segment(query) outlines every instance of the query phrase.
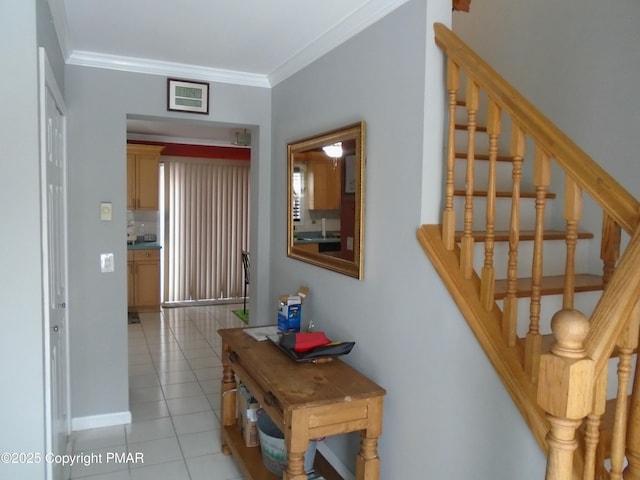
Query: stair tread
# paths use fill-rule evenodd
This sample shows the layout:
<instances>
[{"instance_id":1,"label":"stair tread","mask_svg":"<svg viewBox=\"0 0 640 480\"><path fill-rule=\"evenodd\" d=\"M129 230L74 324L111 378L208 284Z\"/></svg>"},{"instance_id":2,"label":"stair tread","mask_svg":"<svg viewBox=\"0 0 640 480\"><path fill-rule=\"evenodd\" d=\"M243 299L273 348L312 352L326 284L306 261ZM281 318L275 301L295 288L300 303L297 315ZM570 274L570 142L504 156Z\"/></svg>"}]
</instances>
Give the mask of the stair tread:
<instances>
[{"instance_id":1,"label":"stair tread","mask_svg":"<svg viewBox=\"0 0 640 480\"><path fill-rule=\"evenodd\" d=\"M496 155L496 161L505 162L513 162L513 156L500 155ZM490 160L490 156L488 154L484 154L474 153L474 159L477 160L486 160L486 161ZM467 159L467 152L455 152L455 158L460 159Z\"/></svg>"},{"instance_id":2,"label":"stair tread","mask_svg":"<svg viewBox=\"0 0 640 480\"><path fill-rule=\"evenodd\" d=\"M455 129L458 130L468 130L468 125L466 124L455 124ZM480 125L476 125L475 130L476 128L476 132L486 132L488 127Z\"/></svg>"},{"instance_id":3,"label":"stair tread","mask_svg":"<svg viewBox=\"0 0 640 480\"><path fill-rule=\"evenodd\" d=\"M601 275L583 274L576 274L574 292L581 292L598 291L603 290L604 284ZM546 276L542 277L541 295L554 295L563 293L565 284L566 275L557 275L553 276ZM532 278L517 278L516 297L519 298L530 297L532 294ZM495 293L494 298L497 300L505 298L507 290L507 280L503 279L495 281Z\"/></svg>"},{"instance_id":4,"label":"stair tread","mask_svg":"<svg viewBox=\"0 0 640 480\"><path fill-rule=\"evenodd\" d=\"M507 198L512 197L513 193L510 191L496 191L496 197ZM520 198L536 198L536 192L520 192ZM488 192L481 190L474 190L473 195L475 197L484 197L488 196ZM466 191L461 189L455 189L454 192L454 196L466 196ZM545 198L550 199L556 199L556 194L552 192L545 192Z\"/></svg>"},{"instance_id":5,"label":"stair tread","mask_svg":"<svg viewBox=\"0 0 640 480\"><path fill-rule=\"evenodd\" d=\"M545 230L543 233L543 240L562 240L566 239L567 231L559 230ZM535 230L521 230L519 233L519 241L533 241L535 238ZM510 231L496 231L494 234L494 241L499 242L505 242L509 241ZM487 235L487 231L472 231L472 236L475 242L482 242L486 240ZM594 237L593 233L584 231L582 231L577 234L579 239L590 239ZM455 237L456 241L460 241L464 232L460 231L455 231Z\"/></svg>"}]
</instances>

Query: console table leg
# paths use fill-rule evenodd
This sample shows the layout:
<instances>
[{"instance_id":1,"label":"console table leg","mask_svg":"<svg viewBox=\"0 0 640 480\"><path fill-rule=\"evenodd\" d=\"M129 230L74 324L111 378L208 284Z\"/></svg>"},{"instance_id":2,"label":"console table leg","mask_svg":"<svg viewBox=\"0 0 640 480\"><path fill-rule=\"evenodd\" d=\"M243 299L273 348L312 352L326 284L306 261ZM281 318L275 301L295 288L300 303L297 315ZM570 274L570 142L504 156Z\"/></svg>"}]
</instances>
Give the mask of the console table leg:
<instances>
[{"instance_id":1,"label":"console table leg","mask_svg":"<svg viewBox=\"0 0 640 480\"><path fill-rule=\"evenodd\" d=\"M380 477L380 461L377 451L378 438L382 432L382 416L383 400L380 396L379 398L371 399L369 403L368 422L367 428L361 431L361 448L356 460L356 480L378 480Z\"/></svg>"},{"instance_id":2,"label":"console table leg","mask_svg":"<svg viewBox=\"0 0 640 480\"><path fill-rule=\"evenodd\" d=\"M357 457L356 466L356 480L376 480L379 478L380 462L377 452L377 437L370 438L366 437L366 430L361 433L361 450Z\"/></svg>"},{"instance_id":3,"label":"console table leg","mask_svg":"<svg viewBox=\"0 0 640 480\"><path fill-rule=\"evenodd\" d=\"M285 412L285 445L287 449L288 465L283 477L284 480L307 480L307 476L304 469L304 455L309 443L308 431L309 423L309 415L308 411L295 410Z\"/></svg>"},{"instance_id":4,"label":"console table leg","mask_svg":"<svg viewBox=\"0 0 640 480\"><path fill-rule=\"evenodd\" d=\"M304 452L300 453L288 452L288 466L286 471L283 477L284 480L307 480L307 476L304 470Z\"/></svg>"},{"instance_id":5,"label":"console table leg","mask_svg":"<svg viewBox=\"0 0 640 480\"><path fill-rule=\"evenodd\" d=\"M225 354L223 354L223 376L221 382L221 421L222 427L234 425L236 421L236 390L237 386L234 373L227 359ZM230 455L231 452L224 438L223 430L221 428L221 442L222 452L226 455ZM228 350L225 344L222 351L226 352Z\"/></svg>"}]
</instances>

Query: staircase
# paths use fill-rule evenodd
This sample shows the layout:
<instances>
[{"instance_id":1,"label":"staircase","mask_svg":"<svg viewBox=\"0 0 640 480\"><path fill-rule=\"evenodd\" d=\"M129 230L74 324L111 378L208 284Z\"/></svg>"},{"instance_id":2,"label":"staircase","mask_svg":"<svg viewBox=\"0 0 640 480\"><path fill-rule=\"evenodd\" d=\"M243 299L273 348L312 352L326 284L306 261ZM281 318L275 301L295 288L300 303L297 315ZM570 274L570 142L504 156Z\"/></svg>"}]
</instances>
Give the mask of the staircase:
<instances>
[{"instance_id":1,"label":"staircase","mask_svg":"<svg viewBox=\"0 0 640 480\"><path fill-rule=\"evenodd\" d=\"M417 232L418 239L548 458L546 479L619 479L640 480L640 368L635 373L632 360L637 349L640 320L640 232L639 228L640 203L445 26L435 24L436 42L447 57L448 137L444 210L441 225L422 225ZM602 212L602 232L580 231L585 194ZM593 251L600 253L601 267L593 271Z\"/></svg>"}]
</instances>

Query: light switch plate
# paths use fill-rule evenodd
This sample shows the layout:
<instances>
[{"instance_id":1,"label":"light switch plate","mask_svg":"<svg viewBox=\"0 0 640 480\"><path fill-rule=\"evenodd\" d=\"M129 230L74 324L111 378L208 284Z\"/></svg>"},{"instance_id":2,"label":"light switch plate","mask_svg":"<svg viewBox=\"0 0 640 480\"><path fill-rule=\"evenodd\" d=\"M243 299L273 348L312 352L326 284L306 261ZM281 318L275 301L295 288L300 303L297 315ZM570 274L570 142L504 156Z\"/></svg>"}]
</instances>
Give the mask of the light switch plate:
<instances>
[{"instance_id":1,"label":"light switch plate","mask_svg":"<svg viewBox=\"0 0 640 480\"><path fill-rule=\"evenodd\" d=\"M110 202L101 202L100 205L100 217L101 221L111 221L112 219L112 203Z\"/></svg>"},{"instance_id":2,"label":"light switch plate","mask_svg":"<svg viewBox=\"0 0 640 480\"><path fill-rule=\"evenodd\" d=\"M114 253L104 253L100 255L101 273L109 273L114 272Z\"/></svg>"},{"instance_id":3,"label":"light switch plate","mask_svg":"<svg viewBox=\"0 0 640 480\"><path fill-rule=\"evenodd\" d=\"M347 250L353 251L354 247L354 238L352 237L347 237L347 239L346 246Z\"/></svg>"}]
</instances>

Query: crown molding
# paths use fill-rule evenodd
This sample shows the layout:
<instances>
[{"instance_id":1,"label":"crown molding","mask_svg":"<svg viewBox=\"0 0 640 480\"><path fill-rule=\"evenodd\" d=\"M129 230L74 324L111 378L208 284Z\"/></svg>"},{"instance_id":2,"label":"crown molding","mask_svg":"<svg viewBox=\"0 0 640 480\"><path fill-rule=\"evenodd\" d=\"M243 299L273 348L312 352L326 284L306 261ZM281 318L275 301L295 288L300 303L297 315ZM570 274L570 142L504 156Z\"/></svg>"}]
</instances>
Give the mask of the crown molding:
<instances>
[{"instance_id":1,"label":"crown molding","mask_svg":"<svg viewBox=\"0 0 640 480\"><path fill-rule=\"evenodd\" d=\"M372 0L355 12L339 22L331 29L309 43L269 74L270 85L273 87L299 71L379 20L409 0Z\"/></svg>"},{"instance_id":2,"label":"crown molding","mask_svg":"<svg viewBox=\"0 0 640 480\"><path fill-rule=\"evenodd\" d=\"M266 75L235 71L185 64L147 59L106 54L84 51L74 51L67 57L67 64L147 74L171 76L209 81L267 88L271 86Z\"/></svg>"},{"instance_id":3,"label":"crown molding","mask_svg":"<svg viewBox=\"0 0 640 480\"><path fill-rule=\"evenodd\" d=\"M70 37L64 4L64 0L47 0L50 8L63 56L67 64L147 74L178 77L265 88L271 88L299 71L385 16L409 0L372 0L339 22L332 28L306 45L269 74L260 74L169 62L75 50Z\"/></svg>"}]
</instances>

